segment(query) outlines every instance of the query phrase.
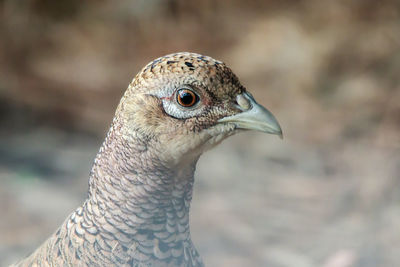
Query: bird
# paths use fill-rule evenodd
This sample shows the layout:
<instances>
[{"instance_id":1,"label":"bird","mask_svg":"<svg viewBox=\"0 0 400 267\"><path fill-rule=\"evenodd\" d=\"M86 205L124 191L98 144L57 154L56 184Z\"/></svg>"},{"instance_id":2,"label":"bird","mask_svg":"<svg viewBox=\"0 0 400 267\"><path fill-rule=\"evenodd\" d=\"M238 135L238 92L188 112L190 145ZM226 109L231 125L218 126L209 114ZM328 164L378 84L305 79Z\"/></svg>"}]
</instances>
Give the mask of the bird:
<instances>
[{"instance_id":1,"label":"bird","mask_svg":"<svg viewBox=\"0 0 400 267\"><path fill-rule=\"evenodd\" d=\"M146 65L134 78L123 95L115 113L111 126L95 159L89 175L88 197L40 247L26 258L12 266L135 266L139 267L161 266L205 266L191 239L189 223L189 215L196 164L201 154L217 145L228 137L240 132L254 130L282 136L281 127L272 113L257 102L241 83L231 69L224 63L211 57L189 52L179 52L158 58Z\"/></svg>"}]
</instances>

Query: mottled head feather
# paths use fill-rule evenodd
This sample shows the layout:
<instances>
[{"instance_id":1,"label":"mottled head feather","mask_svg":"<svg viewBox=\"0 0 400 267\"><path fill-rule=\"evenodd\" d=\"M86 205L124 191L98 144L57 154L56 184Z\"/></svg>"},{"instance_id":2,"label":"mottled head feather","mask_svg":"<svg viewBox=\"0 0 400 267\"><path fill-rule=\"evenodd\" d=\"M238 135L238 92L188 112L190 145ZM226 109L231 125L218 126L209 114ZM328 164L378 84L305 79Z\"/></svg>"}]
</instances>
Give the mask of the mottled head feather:
<instances>
[{"instance_id":1,"label":"mottled head feather","mask_svg":"<svg viewBox=\"0 0 400 267\"><path fill-rule=\"evenodd\" d=\"M232 70L221 61L209 57L194 53L186 52L181 52L167 55L156 59L145 66L136 76L130 85L137 90L141 90L145 93L154 86L154 81L158 81L163 82L167 81L178 80L183 84L191 84L204 87L210 94L217 98L223 99L235 96L245 90Z\"/></svg>"}]
</instances>

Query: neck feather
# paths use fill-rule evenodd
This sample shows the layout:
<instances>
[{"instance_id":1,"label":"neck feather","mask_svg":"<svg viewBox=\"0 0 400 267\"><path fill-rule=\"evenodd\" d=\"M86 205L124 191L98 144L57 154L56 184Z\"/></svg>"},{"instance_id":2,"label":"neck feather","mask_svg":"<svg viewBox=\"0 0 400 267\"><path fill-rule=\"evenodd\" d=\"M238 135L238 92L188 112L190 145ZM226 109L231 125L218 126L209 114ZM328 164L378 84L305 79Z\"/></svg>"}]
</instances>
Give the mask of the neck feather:
<instances>
[{"instance_id":1,"label":"neck feather","mask_svg":"<svg viewBox=\"0 0 400 267\"><path fill-rule=\"evenodd\" d=\"M98 227L100 231L112 232L113 235L120 235L120 240L125 239L129 244L129 238L138 241L151 242L156 238L158 243L169 242L180 244L185 241L190 242L189 213L196 161L186 165L185 169L177 171L168 166L157 157L158 153L157 147L148 139L138 135L134 135L135 138L123 138L119 133L118 128L113 126L97 156L89 179L89 198L85 205L94 222Z\"/></svg>"}]
</instances>

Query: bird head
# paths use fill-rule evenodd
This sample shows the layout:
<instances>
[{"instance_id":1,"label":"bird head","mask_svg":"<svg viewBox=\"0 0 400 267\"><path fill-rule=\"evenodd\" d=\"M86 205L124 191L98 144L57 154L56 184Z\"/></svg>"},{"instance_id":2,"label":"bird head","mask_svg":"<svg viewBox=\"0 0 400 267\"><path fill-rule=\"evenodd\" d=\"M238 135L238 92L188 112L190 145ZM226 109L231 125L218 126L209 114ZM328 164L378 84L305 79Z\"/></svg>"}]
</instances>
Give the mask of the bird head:
<instances>
[{"instance_id":1,"label":"bird head","mask_svg":"<svg viewBox=\"0 0 400 267\"><path fill-rule=\"evenodd\" d=\"M159 58L150 63L142 69L133 80L121 101L116 113L116 121L120 122L121 132L126 140L142 139L147 141L148 145L155 149L159 158L169 164L176 164L197 159L203 151L210 149L226 138L240 131L249 130L255 130L282 136L282 131L275 117L265 108L257 103L249 92L242 86L234 73L222 62L209 57L193 53L176 53Z\"/></svg>"}]
</instances>

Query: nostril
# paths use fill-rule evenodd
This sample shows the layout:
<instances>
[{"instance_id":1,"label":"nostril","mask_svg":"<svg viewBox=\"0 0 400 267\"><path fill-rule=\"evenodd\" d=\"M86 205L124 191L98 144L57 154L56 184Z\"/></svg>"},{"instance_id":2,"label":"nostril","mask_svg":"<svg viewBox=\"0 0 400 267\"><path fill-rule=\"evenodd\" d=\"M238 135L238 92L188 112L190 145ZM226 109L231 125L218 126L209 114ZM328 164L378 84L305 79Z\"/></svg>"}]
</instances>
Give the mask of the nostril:
<instances>
[{"instance_id":1,"label":"nostril","mask_svg":"<svg viewBox=\"0 0 400 267\"><path fill-rule=\"evenodd\" d=\"M244 97L244 95L243 94L239 94L239 96L238 94L235 100L235 102L241 109L245 110L248 110L250 107L250 103L248 99Z\"/></svg>"}]
</instances>

